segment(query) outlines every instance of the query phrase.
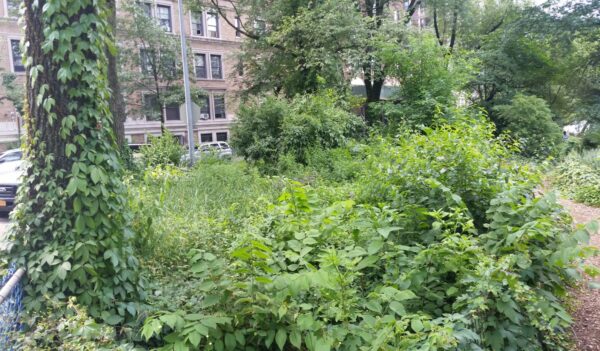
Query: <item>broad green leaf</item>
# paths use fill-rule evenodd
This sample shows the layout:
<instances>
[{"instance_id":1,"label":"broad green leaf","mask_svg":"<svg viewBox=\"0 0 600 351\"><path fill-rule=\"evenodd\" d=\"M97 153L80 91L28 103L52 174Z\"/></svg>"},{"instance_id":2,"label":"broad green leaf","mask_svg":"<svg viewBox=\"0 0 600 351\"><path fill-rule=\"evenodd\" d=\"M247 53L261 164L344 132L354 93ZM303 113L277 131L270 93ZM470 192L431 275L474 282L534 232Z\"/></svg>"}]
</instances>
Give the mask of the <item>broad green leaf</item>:
<instances>
[{"instance_id":1,"label":"broad green leaf","mask_svg":"<svg viewBox=\"0 0 600 351\"><path fill-rule=\"evenodd\" d=\"M275 339L276 343L280 350L283 350L287 339L287 334L285 329L281 328L279 328L276 334Z\"/></svg>"}]
</instances>

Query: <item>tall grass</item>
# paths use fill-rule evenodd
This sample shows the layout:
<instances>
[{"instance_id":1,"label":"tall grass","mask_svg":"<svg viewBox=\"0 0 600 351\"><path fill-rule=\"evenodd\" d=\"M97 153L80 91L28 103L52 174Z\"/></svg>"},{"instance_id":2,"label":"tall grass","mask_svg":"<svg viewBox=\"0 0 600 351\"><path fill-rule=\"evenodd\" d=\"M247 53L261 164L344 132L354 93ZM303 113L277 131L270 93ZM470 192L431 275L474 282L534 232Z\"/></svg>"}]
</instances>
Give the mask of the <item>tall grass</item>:
<instances>
[{"instance_id":1,"label":"tall grass","mask_svg":"<svg viewBox=\"0 0 600 351\"><path fill-rule=\"evenodd\" d=\"M165 170L160 168L147 170L143 180L130 185L131 205L135 212L134 227L137 237L137 248L141 256L150 258L154 269L166 272L185 263L191 249L213 250L225 250L236 240L236 233L249 230L258 225L263 218L262 213L277 197L281 191L282 183L276 178L261 177L254 169L241 162L218 163L201 163L191 170L185 171L175 168Z\"/></svg>"}]
</instances>

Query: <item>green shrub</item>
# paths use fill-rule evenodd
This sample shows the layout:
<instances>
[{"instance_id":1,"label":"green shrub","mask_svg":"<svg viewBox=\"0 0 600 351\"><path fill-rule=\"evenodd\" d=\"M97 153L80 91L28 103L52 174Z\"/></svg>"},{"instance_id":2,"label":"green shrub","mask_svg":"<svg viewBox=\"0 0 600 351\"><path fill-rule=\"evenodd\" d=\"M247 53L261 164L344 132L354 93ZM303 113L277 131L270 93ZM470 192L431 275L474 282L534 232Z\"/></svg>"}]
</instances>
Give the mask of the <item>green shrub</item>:
<instances>
[{"instance_id":1,"label":"green shrub","mask_svg":"<svg viewBox=\"0 0 600 351\"><path fill-rule=\"evenodd\" d=\"M495 109L509 134L517 140L521 145L521 152L524 156L529 157L544 158L548 156L555 156L562 141L562 134L561 129L552 119L552 113L545 100L534 96L528 96L517 93L509 105L497 105Z\"/></svg>"},{"instance_id":2,"label":"green shrub","mask_svg":"<svg viewBox=\"0 0 600 351\"><path fill-rule=\"evenodd\" d=\"M148 140L150 144L142 147L140 151L143 157L144 162L146 166L173 165L179 165L181 158L184 154L184 150L172 133L167 130L165 130L162 136L157 137L148 135Z\"/></svg>"},{"instance_id":3,"label":"green shrub","mask_svg":"<svg viewBox=\"0 0 600 351\"><path fill-rule=\"evenodd\" d=\"M591 129L586 132L585 133L582 138L582 147L586 149L589 149L600 148L600 127L596 127Z\"/></svg>"},{"instance_id":4,"label":"green shrub","mask_svg":"<svg viewBox=\"0 0 600 351\"><path fill-rule=\"evenodd\" d=\"M431 126L441 119L445 109L456 105L457 96L456 91L460 91L474 71L472 63L465 60L458 54L448 55L447 49L440 45L434 35L426 31L408 32L406 46L399 50L397 43L389 41L381 44L378 50L386 69L385 75L403 83L400 89L393 93L389 102L376 103L369 106L370 120L383 122L394 125L403 124L410 126L416 126L420 125Z\"/></svg>"},{"instance_id":5,"label":"green shrub","mask_svg":"<svg viewBox=\"0 0 600 351\"><path fill-rule=\"evenodd\" d=\"M333 148L344 144L348 138L361 129L363 125L361 119L344 108L345 103L337 98L330 91L314 95L299 96L291 100L283 98L270 96L255 100L246 105L241 107L238 117L232 131L232 145L240 155L249 160L256 161L268 167L276 165L280 157L287 155L293 156L295 161L303 164L307 163L307 151L313 148Z\"/></svg>"},{"instance_id":6,"label":"green shrub","mask_svg":"<svg viewBox=\"0 0 600 351\"><path fill-rule=\"evenodd\" d=\"M566 350L565 336L571 321L561 302L567 285L578 277L578 262L591 251L578 245L587 241L592 227L571 232L570 222L552 195L536 198L532 195L540 175L512 161L510 151L501 140L494 139L491 123L465 118L453 125L400 134L396 142L381 141L355 155L364 165L354 183L305 185L284 179L285 189L272 205L260 203L236 226L220 226L216 221L200 238L180 264L179 276L170 279L152 300L159 309L146 319L141 334L150 346L199 350L483 350ZM244 189L261 183L262 177L241 179ZM178 203L190 198L190 187L179 187ZM252 190L242 197L257 196ZM174 228L171 221L163 230Z\"/></svg>"},{"instance_id":7,"label":"green shrub","mask_svg":"<svg viewBox=\"0 0 600 351\"><path fill-rule=\"evenodd\" d=\"M35 319L23 321L33 326L26 329L16 335L16 339L13 345L16 349L26 351L50 351L54 350L69 351L113 351L134 351L134 345L119 342L114 328L104 324L99 324L90 317L84 307L79 306L74 298L70 298L67 303L59 303L55 302L47 313L38 315ZM123 328L123 333L131 329Z\"/></svg>"},{"instance_id":8,"label":"green shrub","mask_svg":"<svg viewBox=\"0 0 600 351\"><path fill-rule=\"evenodd\" d=\"M552 176L552 182L558 189L562 191L564 195L576 201L593 206L600 206L600 173L597 167L596 158L591 156L596 156L598 152L592 152L585 157L590 159L586 162L582 156L576 153L572 153L562 162L555 169Z\"/></svg>"}]
</instances>

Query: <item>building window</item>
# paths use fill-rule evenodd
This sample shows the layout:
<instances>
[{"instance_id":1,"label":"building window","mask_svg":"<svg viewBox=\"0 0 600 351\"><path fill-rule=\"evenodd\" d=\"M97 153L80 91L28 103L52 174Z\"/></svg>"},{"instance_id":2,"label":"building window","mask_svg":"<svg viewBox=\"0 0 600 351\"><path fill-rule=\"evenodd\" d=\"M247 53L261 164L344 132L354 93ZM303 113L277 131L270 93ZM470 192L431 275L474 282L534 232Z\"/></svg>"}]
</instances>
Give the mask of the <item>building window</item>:
<instances>
[{"instance_id":1,"label":"building window","mask_svg":"<svg viewBox=\"0 0 600 351\"><path fill-rule=\"evenodd\" d=\"M225 105L224 95L221 94L217 95L215 93L214 98L214 105L215 113L214 118L217 119L224 119L226 118Z\"/></svg>"},{"instance_id":2,"label":"building window","mask_svg":"<svg viewBox=\"0 0 600 351\"><path fill-rule=\"evenodd\" d=\"M207 74L206 55L204 54L195 54L195 66L196 78L199 79L207 79L208 75Z\"/></svg>"},{"instance_id":3,"label":"building window","mask_svg":"<svg viewBox=\"0 0 600 351\"><path fill-rule=\"evenodd\" d=\"M218 25L218 16L216 13L212 12L208 12L206 15L207 33L209 37L214 38L219 38L220 36Z\"/></svg>"},{"instance_id":4,"label":"building window","mask_svg":"<svg viewBox=\"0 0 600 351\"><path fill-rule=\"evenodd\" d=\"M143 75L151 75L153 71L153 56L151 51L146 49L140 49L140 64L141 70Z\"/></svg>"},{"instance_id":5,"label":"building window","mask_svg":"<svg viewBox=\"0 0 600 351\"><path fill-rule=\"evenodd\" d=\"M200 139L201 143L210 142L214 141L213 140L213 136L212 133L201 133L200 135Z\"/></svg>"},{"instance_id":6,"label":"building window","mask_svg":"<svg viewBox=\"0 0 600 351\"><path fill-rule=\"evenodd\" d=\"M184 144L184 136L182 135L173 135L173 136L181 146L182 145Z\"/></svg>"},{"instance_id":7,"label":"building window","mask_svg":"<svg viewBox=\"0 0 600 351\"><path fill-rule=\"evenodd\" d=\"M13 71L14 72L25 72L25 68L23 63L22 60L22 54L20 46L20 40L10 39L12 59Z\"/></svg>"},{"instance_id":8,"label":"building window","mask_svg":"<svg viewBox=\"0 0 600 351\"><path fill-rule=\"evenodd\" d=\"M204 31L203 14L201 13L192 13L191 17L192 29L192 35L200 36L204 36Z\"/></svg>"},{"instance_id":9,"label":"building window","mask_svg":"<svg viewBox=\"0 0 600 351\"><path fill-rule=\"evenodd\" d=\"M146 16L151 17L152 17L152 5L151 3L143 2L138 3L138 4L143 14L144 13Z\"/></svg>"},{"instance_id":10,"label":"building window","mask_svg":"<svg viewBox=\"0 0 600 351\"><path fill-rule=\"evenodd\" d=\"M7 0L7 17L18 17L19 15L20 1L12 0Z\"/></svg>"},{"instance_id":11,"label":"building window","mask_svg":"<svg viewBox=\"0 0 600 351\"><path fill-rule=\"evenodd\" d=\"M253 21L255 33L256 32L262 35L266 30L266 23L265 21L260 19L257 19Z\"/></svg>"},{"instance_id":12,"label":"building window","mask_svg":"<svg viewBox=\"0 0 600 351\"><path fill-rule=\"evenodd\" d=\"M393 16L394 22L398 22L400 19L400 12L398 10L394 10L394 14Z\"/></svg>"},{"instance_id":13,"label":"building window","mask_svg":"<svg viewBox=\"0 0 600 351\"><path fill-rule=\"evenodd\" d=\"M162 109L157 98L156 94L143 94L143 112L145 116L148 121L160 121L162 118Z\"/></svg>"},{"instance_id":14,"label":"building window","mask_svg":"<svg viewBox=\"0 0 600 351\"><path fill-rule=\"evenodd\" d=\"M206 96L201 98L202 100L202 105L200 108L200 119L202 120L206 120L210 119L210 101L208 96Z\"/></svg>"},{"instance_id":15,"label":"building window","mask_svg":"<svg viewBox=\"0 0 600 351\"><path fill-rule=\"evenodd\" d=\"M239 61L237 65L237 71L239 77L240 75L240 77L244 75L244 66L242 61Z\"/></svg>"},{"instance_id":16,"label":"building window","mask_svg":"<svg viewBox=\"0 0 600 351\"><path fill-rule=\"evenodd\" d=\"M180 120L180 112L179 105L175 104L171 105L167 105L165 110L166 114L166 120L170 120L172 121L176 120Z\"/></svg>"},{"instance_id":17,"label":"building window","mask_svg":"<svg viewBox=\"0 0 600 351\"><path fill-rule=\"evenodd\" d=\"M157 5L157 18L160 26L164 28L166 32L171 32L172 30L171 17L171 8L168 6L161 5Z\"/></svg>"},{"instance_id":18,"label":"building window","mask_svg":"<svg viewBox=\"0 0 600 351\"><path fill-rule=\"evenodd\" d=\"M213 79L223 79L222 63L221 56L222 55L210 55L211 61L211 74Z\"/></svg>"},{"instance_id":19,"label":"building window","mask_svg":"<svg viewBox=\"0 0 600 351\"><path fill-rule=\"evenodd\" d=\"M220 141L227 142L228 138L228 133L226 132L217 132L216 135L216 141Z\"/></svg>"},{"instance_id":20,"label":"building window","mask_svg":"<svg viewBox=\"0 0 600 351\"><path fill-rule=\"evenodd\" d=\"M241 38L241 19L239 16L235 18L235 22L236 30L235 36L239 38L240 36Z\"/></svg>"}]
</instances>

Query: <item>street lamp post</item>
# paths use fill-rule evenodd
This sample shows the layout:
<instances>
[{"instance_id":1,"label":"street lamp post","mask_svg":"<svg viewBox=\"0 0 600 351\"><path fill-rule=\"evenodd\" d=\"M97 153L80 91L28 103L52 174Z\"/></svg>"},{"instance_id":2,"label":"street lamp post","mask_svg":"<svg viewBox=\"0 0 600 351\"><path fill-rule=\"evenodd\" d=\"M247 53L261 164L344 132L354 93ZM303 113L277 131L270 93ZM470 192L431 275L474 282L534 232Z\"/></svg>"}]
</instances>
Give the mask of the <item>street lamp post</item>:
<instances>
[{"instance_id":1,"label":"street lamp post","mask_svg":"<svg viewBox=\"0 0 600 351\"><path fill-rule=\"evenodd\" d=\"M194 146L193 125L193 121L189 77L189 72L187 56L187 45L185 35L183 13L183 5L182 0L178 0L179 12L179 20L181 44L183 75L185 99L187 123L188 135L188 142L190 166L194 165Z\"/></svg>"}]
</instances>

